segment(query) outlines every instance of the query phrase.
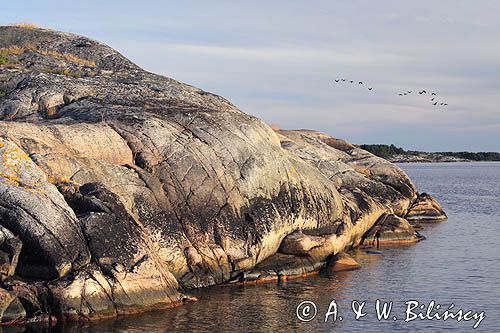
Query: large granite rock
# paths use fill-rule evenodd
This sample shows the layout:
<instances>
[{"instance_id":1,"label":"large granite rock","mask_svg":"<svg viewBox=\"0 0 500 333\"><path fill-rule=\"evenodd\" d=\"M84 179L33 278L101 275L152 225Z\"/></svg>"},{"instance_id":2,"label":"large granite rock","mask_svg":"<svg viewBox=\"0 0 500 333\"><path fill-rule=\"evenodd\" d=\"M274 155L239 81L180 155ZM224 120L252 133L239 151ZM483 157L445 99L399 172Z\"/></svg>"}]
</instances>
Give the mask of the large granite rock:
<instances>
[{"instance_id":1,"label":"large granite rock","mask_svg":"<svg viewBox=\"0 0 500 333\"><path fill-rule=\"evenodd\" d=\"M242 112L224 98L162 76L146 72L109 47L81 36L40 29L0 26L0 88L5 94L0 101L0 226L12 246L0 245L0 255L5 252L3 269L4 287L25 302L28 320L45 312L75 320L99 318L180 304L187 299L186 289L231 282L267 281L313 273L325 266L332 256L358 245L380 217L388 212L404 217L418 196L415 187L403 171L393 164L326 134L313 131L274 131L260 120Z\"/></svg>"}]
</instances>

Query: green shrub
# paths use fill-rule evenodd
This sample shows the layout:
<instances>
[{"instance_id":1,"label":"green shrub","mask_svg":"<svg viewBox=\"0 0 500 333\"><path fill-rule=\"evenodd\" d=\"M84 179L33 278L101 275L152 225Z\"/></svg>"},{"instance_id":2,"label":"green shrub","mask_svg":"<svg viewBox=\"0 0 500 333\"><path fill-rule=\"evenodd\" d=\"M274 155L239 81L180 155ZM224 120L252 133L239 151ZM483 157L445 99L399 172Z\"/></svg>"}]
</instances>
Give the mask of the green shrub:
<instances>
[{"instance_id":1,"label":"green shrub","mask_svg":"<svg viewBox=\"0 0 500 333\"><path fill-rule=\"evenodd\" d=\"M81 76L81 74L77 72L74 72L69 69L63 69L65 70L60 69L62 70L50 70L46 72L53 74L62 75L63 75L76 78L80 78Z\"/></svg>"},{"instance_id":2,"label":"green shrub","mask_svg":"<svg viewBox=\"0 0 500 333\"><path fill-rule=\"evenodd\" d=\"M9 60L6 54L2 52L0 54L0 65L3 65L9 62Z\"/></svg>"},{"instance_id":3,"label":"green shrub","mask_svg":"<svg viewBox=\"0 0 500 333\"><path fill-rule=\"evenodd\" d=\"M0 97L3 97L7 95L7 92L3 90L0 89Z\"/></svg>"},{"instance_id":4,"label":"green shrub","mask_svg":"<svg viewBox=\"0 0 500 333\"><path fill-rule=\"evenodd\" d=\"M368 151L377 156L384 158L389 158L395 155L410 155L410 152L404 150L404 149L397 147L393 144L389 145L381 144L364 144L359 146L360 148Z\"/></svg>"},{"instance_id":5,"label":"green shrub","mask_svg":"<svg viewBox=\"0 0 500 333\"><path fill-rule=\"evenodd\" d=\"M432 153L417 151L408 150L408 151L398 147L392 144L391 145L379 144L364 144L359 146L360 148L368 151L377 156L384 158L391 158L396 155L415 156L423 155L427 155L431 154L439 156L439 155L464 159L476 161L500 161L500 153L496 152L438 152Z\"/></svg>"}]
</instances>

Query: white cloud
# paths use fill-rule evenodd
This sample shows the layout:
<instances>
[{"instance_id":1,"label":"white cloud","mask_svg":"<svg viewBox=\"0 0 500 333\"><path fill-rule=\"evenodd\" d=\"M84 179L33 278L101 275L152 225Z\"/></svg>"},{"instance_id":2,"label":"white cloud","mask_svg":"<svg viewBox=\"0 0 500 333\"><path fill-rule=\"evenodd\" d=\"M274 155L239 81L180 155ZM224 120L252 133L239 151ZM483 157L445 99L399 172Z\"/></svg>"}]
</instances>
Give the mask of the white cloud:
<instances>
[{"instance_id":1,"label":"white cloud","mask_svg":"<svg viewBox=\"0 0 500 333\"><path fill-rule=\"evenodd\" d=\"M116 16L116 6L106 2L90 0L85 5L69 3L55 7L41 1L24 6L9 2L2 18L7 22L23 20L64 29L104 40L147 69L190 83L228 98L246 112L287 127L308 127L341 134L355 142L405 142L410 149L414 145L427 145L427 149L443 150L464 147L495 147L500 151L500 136L497 125L500 121L500 42L499 2L491 0L464 1L448 0L399 1L395 0L363 1L316 1L310 2L268 1L240 2L228 1L204 2L157 2L153 5L123 1ZM437 91L451 106L444 112L438 112L424 99L418 97L398 98L397 91L422 89ZM374 86L372 93L350 86L332 86L332 79L338 76L360 80Z\"/></svg>"},{"instance_id":2,"label":"white cloud","mask_svg":"<svg viewBox=\"0 0 500 333\"><path fill-rule=\"evenodd\" d=\"M288 46L268 47L252 46L242 47L194 44L158 44L154 43L155 51L172 52L202 56L206 56L218 59L227 59L251 62L262 62L270 64L274 63L287 64L301 64L310 63L326 65L347 65L366 66L394 64L403 64L412 61L412 58L390 53L360 53L359 50L343 50L323 48L299 46Z\"/></svg>"}]
</instances>

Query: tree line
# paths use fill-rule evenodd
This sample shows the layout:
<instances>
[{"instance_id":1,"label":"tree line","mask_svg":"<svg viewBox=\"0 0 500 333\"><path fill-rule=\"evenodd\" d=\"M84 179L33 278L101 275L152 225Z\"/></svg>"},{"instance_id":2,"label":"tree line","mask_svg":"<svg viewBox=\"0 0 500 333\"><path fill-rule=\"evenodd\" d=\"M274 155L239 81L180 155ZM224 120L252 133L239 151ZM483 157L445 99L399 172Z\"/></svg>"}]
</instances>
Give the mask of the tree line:
<instances>
[{"instance_id":1,"label":"tree line","mask_svg":"<svg viewBox=\"0 0 500 333\"><path fill-rule=\"evenodd\" d=\"M397 155L403 155L409 156L420 155L427 154L425 155L433 154L453 157L475 161L500 161L500 153L496 152L433 152L433 153L417 151L408 150L398 147L393 144L388 145L384 144L363 144L358 146L361 148L368 151L377 156L384 158L391 158Z\"/></svg>"}]
</instances>

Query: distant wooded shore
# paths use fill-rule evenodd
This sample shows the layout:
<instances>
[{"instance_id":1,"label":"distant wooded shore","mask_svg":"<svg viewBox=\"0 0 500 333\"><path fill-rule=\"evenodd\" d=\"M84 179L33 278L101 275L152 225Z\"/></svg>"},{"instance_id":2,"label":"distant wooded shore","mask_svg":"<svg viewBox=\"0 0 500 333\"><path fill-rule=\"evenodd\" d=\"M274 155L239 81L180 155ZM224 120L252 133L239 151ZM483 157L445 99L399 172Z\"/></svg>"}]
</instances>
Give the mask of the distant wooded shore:
<instances>
[{"instance_id":1,"label":"distant wooded shore","mask_svg":"<svg viewBox=\"0 0 500 333\"><path fill-rule=\"evenodd\" d=\"M396 163L415 162L457 162L480 161L500 161L500 153L498 152L428 152L408 150L398 147L393 144L388 145L384 144L361 144L359 147L370 152L375 155Z\"/></svg>"}]
</instances>

